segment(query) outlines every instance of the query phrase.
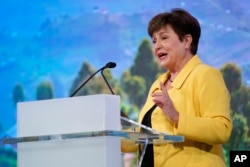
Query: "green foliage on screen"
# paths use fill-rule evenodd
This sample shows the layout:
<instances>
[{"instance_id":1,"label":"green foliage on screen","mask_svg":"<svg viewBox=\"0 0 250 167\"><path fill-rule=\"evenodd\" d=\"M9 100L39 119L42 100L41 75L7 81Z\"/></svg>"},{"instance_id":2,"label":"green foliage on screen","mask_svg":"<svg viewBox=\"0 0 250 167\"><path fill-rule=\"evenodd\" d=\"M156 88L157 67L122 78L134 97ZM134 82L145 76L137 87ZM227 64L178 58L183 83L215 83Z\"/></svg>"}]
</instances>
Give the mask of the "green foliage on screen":
<instances>
[{"instance_id":1,"label":"green foliage on screen","mask_svg":"<svg viewBox=\"0 0 250 167\"><path fill-rule=\"evenodd\" d=\"M48 81L43 81L45 82L40 83L37 88L36 93L36 99L39 100L43 100L50 99L54 98L53 88L53 84L52 83Z\"/></svg>"},{"instance_id":2,"label":"green foliage on screen","mask_svg":"<svg viewBox=\"0 0 250 167\"><path fill-rule=\"evenodd\" d=\"M16 167L17 165L17 154L15 150L11 148L6 148L2 147L4 148L0 148L0 166L3 167Z\"/></svg>"}]
</instances>

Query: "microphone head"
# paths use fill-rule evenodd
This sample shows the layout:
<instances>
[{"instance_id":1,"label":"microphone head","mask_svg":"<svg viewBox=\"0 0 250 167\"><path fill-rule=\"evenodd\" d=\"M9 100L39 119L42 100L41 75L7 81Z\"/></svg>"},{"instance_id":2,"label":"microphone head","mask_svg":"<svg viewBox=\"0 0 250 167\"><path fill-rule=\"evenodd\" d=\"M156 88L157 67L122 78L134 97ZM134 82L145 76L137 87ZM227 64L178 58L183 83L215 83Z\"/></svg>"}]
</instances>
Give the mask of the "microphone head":
<instances>
[{"instance_id":1,"label":"microphone head","mask_svg":"<svg viewBox=\"0 0 250 167\"><path fill-rule=\"evenodd\" d=\"M108 62L110 63L107 63L105 67L108 68L112 68L116 67L116 63L112 62Z\"/></svg>"}]
</instances>

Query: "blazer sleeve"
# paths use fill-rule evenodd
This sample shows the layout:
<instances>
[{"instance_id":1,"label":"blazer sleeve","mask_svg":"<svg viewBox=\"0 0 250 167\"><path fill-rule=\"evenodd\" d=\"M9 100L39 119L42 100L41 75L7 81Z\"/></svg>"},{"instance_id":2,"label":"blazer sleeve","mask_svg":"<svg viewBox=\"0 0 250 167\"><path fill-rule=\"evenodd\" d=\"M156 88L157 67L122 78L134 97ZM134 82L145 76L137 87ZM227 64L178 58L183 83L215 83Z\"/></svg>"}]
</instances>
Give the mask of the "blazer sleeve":
<instances>
[{"instance_id":1,"label":"blazer sleeve","mask_svg":"<svg viewBox=\"0 0 250 167\"><path fill-rule=\"evenodd\" d=\"M221 74L218 70L213 68L209 68L201 75L200 75L195 88L197 93L197 105L199 109L199 116L188 115L184 112L180 113L179 117L179 121L178 128L175 129L175 133L179 135L183 135L187 138L209 144L222 144L229 140L231 134L232 128L232 122L230 116L230 96L225 84L223 78Z\"/></svg>"}]
</instances>

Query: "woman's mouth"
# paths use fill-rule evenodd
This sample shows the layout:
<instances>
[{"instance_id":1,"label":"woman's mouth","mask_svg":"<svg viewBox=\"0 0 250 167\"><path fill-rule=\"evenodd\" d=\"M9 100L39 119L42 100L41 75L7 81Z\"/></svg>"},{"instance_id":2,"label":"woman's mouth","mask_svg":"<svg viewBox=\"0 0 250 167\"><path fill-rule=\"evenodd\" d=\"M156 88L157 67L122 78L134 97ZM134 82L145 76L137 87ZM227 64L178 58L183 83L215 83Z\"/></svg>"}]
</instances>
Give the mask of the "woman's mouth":
<instances>
[{"instance_id":1,"label":"woman's mouth","mask_svg":"<svg viewBox=\"0 0 250 167\"><path fill-rule=\"evenodd\" d=\"M157 55L160 60L164 59L167 55L167 53L160 53Z\"/></svg>"}]
</instances>

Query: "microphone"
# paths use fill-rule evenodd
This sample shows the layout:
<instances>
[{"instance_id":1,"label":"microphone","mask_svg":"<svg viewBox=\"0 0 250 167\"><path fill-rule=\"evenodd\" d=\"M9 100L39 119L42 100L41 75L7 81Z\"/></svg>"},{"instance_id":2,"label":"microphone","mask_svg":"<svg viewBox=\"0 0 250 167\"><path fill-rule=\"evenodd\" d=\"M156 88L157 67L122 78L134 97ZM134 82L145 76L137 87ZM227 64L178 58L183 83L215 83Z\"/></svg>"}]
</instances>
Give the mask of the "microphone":
<instances>
[{"instance_id":1,"label":"microphone","mask_svg":"<svg viewBox=\"0 0 250 167\"><path fill-rule=\"evenodd\" d=\"M128 115L126 114L121 110L120 112L121 116L120 114L121 118L121 123L124 128L132 126L132 124L126 120L128 120ZM112 94L115 95L115 94L112 89L105 76L103 73L103 72L105 68L101 70L101 74L109 89ZM116 67L116 63L110 62L106 64L107 68L112 68Z\"/></svg>"},{"instance_id":2,"label":"microphone","mask_svg":"<svg viewBox=\"0 0 250 167\"><path fill-rule=\"evenodd\" d=\"M105 66L104 66L91 75L85 82L78 87L78 89L77 89L69 96L72 97L92 78L100 71L101 71L101 74L103 78L111 93L114 95L114 93L104 74L103 75L103 71L107 68L114 68L116 67L116 63L112 62L107 63ZM121 111L121 124L125 127L131 126L131 123L130 122L126 122L128 121L123 119L128 119L128 117L121 109L120 113Z\"/></svg>"},{"instance_id":3,"label":"microphone","mask_svg":"<svg viewBox=\"0 0 250 167\"><path fill-rule=\"evenodd\" d=\"M103 72L105 68L101 70L101 74L103 78L111 93L114 95L114 93L112 89L105 76L103 73ZM107 69L108 68L112 68L116 67L116 63L110 62L106 64Z\"/></svg>"},{"instance_id":4,"label":"microphone","mask_svg":"<svg viewBox=\"0 0 250 167\"><path fill-rule=\"evenodd\" d=\"M100 71L103 73L103 71L107 68L112 68L116 67L116 63L112 62L107 63L106 65L99 69L94 73L84 82L69 96L72 97L77 93L78 93L79 90L92 78ZM103 74L102 75L105 81L112 93L113 94L114 94L111 88Z\"/></svg>"}]
</instances>

